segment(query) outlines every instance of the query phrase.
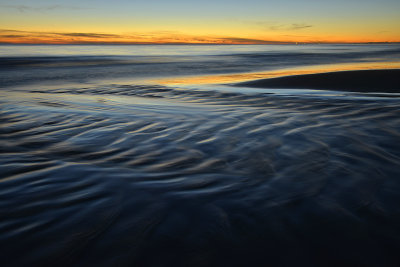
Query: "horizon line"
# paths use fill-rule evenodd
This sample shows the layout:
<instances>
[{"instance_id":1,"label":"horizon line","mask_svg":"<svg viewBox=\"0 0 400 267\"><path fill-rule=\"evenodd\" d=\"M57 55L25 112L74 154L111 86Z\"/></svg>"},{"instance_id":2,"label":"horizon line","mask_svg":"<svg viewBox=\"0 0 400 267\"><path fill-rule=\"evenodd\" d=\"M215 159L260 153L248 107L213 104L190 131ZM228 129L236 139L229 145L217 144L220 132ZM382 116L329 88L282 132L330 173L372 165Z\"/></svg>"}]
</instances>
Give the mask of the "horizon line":
<instances>
[{"instance_id":1,"label":"horizon line","mask_svg":"<svg viewBox=\"0 0 400 267\"><path fill-rule=\"evenodd\" d=\"M218 43L214 42L206 43L177 42L167 42L163 43L155 42L87 42L65 43L45 43L47 42L40 43L28 42L24 43L8 42L0 42L0 45L283 45L288 44L292 45L315 44L400 44L400 41L380 41L372 42L374 41L368 42L331 42L327 41L305 42L301 42L279 41L273 41L269 42L268 41L264 42L256 43L258 42L250 43L222 43L224 42Z\"/></svg>"}]
</instances>

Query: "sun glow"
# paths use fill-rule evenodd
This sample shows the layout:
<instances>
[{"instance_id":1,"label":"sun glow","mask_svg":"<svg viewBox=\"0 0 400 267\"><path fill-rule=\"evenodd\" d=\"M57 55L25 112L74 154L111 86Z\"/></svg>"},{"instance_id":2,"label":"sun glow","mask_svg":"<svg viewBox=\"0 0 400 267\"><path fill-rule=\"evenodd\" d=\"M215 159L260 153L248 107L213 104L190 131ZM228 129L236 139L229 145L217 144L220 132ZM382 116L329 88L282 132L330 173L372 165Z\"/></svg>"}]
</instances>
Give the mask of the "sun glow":
<instances>
[{"instance_id":1,"label":"sun glow","mask_svg":"<svg viewBox=\"0 0 400 267\"><path fill-rule=\"evenodd\" d=\"M149 43L162 44L170 43L221 44L258 44L281 43L341 43L374 42L400 42L400 20L397 12L400 8L400 1L384 0L379 2L367 0L361 5L353 1L339 0L333 3L306 0L302 1L284 0L274 3L267 1L251 0L247 1L205 0L200 2L175 0L165 1L155 0L146 2L118 0L112 2L99 0L90 1L91 5L87 2L72 0L67 3L60 0L52 1L52 6L43 1L35 3L27 0L18 0L12 5L8 1L0 0L0 43L6 43L91 44L98 43L145 44Z\"/></svg>"}]
</instances>

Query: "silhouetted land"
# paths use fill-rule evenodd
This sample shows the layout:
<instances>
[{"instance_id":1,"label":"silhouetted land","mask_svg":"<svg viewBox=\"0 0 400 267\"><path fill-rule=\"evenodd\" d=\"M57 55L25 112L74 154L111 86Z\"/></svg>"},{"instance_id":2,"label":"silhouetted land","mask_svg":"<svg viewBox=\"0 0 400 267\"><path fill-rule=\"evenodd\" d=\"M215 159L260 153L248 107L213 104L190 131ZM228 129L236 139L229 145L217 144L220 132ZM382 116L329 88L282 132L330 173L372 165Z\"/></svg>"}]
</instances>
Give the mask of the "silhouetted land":
<instances>
[{"instance_id":1,"label":"silhouetted land","mask_svg":"<svg viewBox=\"0 0 400 267\"><path fill-rule=\"evenodd\" d=\"M314 74L298 75L273 78L257 80L246 82L235 84L241 86L262 88L295 89L315 89L334 90L345 91L368 92L377 92L400 93L400 69L390 69L388 70L372 70L346 71L323 73Z\"/></svg>"}]
</instances>

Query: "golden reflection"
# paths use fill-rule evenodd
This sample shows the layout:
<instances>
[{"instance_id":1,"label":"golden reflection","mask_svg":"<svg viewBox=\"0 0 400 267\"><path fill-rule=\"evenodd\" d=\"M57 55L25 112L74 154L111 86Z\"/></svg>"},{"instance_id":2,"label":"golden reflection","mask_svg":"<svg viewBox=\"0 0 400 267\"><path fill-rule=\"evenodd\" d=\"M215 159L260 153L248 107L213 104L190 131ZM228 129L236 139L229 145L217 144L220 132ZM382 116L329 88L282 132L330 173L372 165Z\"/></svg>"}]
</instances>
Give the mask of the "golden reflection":
<instances>
[{"instance_id":1,"label":"golden reflection","mask_svg":"<svg viewBox=\"0 0 400 267\"><path fill-rule=\"evenodd\" d=\"M248 73L242 73L218 75L196 76L192 76L158 79L154 81L157 83L170 86L201 84L222 84L243 82L253 80L271 78L295 75L309 74L342 71L360 70L383 69L391 69L400 68L400 62L394 62L357 63L320 65L286 69L271 71Z\"/></svg>"}]
</instances>

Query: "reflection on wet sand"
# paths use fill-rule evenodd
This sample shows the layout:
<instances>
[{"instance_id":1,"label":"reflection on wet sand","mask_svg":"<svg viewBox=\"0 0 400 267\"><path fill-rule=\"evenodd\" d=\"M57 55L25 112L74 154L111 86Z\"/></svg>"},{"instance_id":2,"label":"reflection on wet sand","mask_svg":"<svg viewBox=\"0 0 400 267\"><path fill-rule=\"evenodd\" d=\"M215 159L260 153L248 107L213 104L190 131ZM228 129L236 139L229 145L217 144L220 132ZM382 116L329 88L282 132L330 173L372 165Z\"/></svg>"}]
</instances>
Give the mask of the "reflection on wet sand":
<instances>
[{"instance_id":1,"label":"reflection on wet sand","mask_svg":"<svg viewBox=\"0 0 400 267\"><path fill-rule=\"evenodd\" d=\"M280 70L273 70L261 72L249 73L240 73L230 74L194 76L158 79L153 81L160 84L172 86L187 85L227 84L231 84L255 80L262 79L273 78L297 75L313 74L317 73L334 72L342 71L363 70L386 69L400 69L400 62L385 62L379 63L375 62L369 63L351 63L335 64L300 67L292 68L288 68Z\"/></svg>"}]
</instances>

